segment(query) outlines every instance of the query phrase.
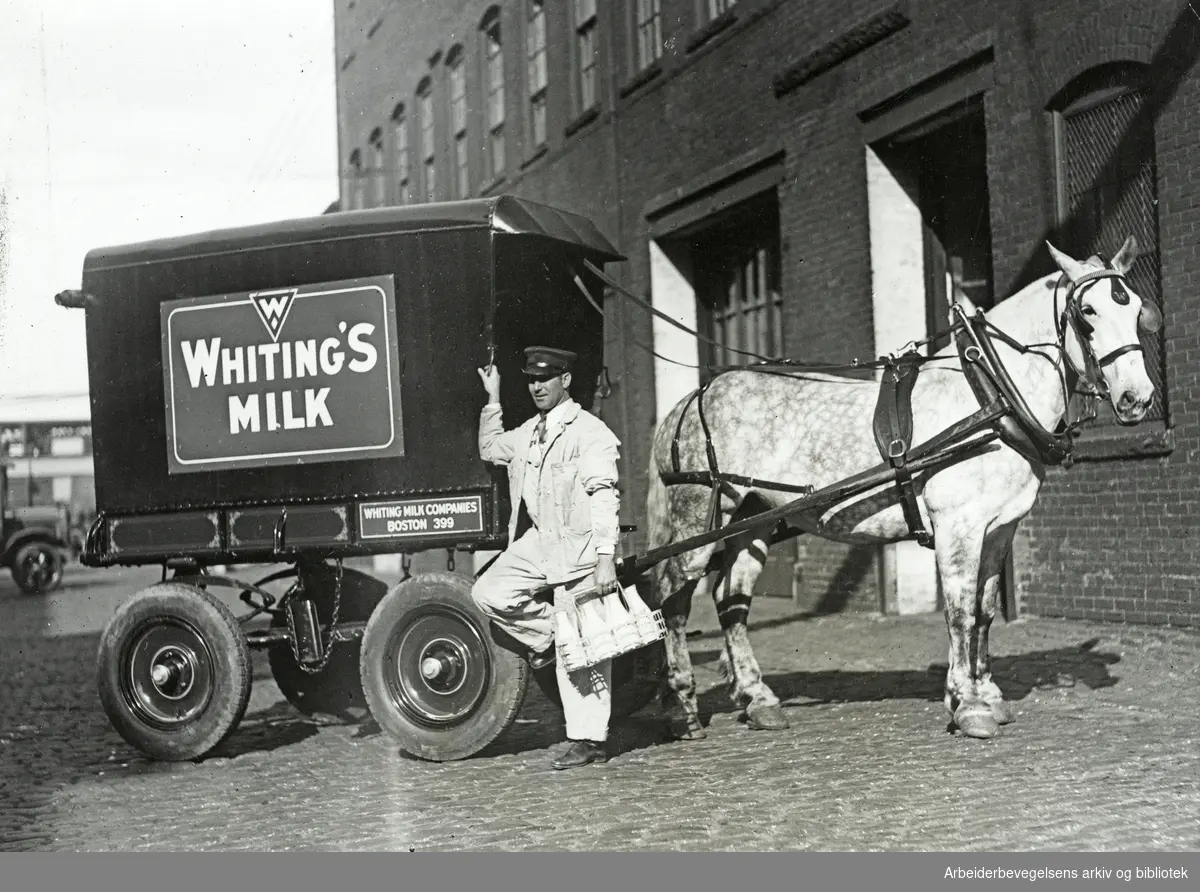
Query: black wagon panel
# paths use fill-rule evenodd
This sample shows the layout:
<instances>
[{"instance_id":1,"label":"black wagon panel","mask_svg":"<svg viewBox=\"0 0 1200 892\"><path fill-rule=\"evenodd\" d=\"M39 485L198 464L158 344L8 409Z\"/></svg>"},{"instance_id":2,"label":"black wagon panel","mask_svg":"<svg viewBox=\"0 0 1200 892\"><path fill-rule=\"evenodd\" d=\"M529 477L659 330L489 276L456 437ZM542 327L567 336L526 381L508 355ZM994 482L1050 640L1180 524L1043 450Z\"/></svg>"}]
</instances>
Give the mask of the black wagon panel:
<instances>
[{"instance_id":1,"label":"black wagon panel","mask_svg":"<svg viewBox=\"0 0 1200 892\"><path fill-rule=\"evenodd\" d=\"M487 483L478 461L463 461L475 443L467 404L479 384L467 375L486 353L483 342L490 293L489 232L479 229L426 233L417 242L397 236L338 241L336 245L273 248L246 256L178 260L154 268L133 267L101 272L85 286L98 300L89 316L89 359L93 380L106 382L93 411L98 509L107 511L270 502L284 494L299 501L338 493L357 495ZM344 337L368 322L379 326L374 342L360 341L378 351L372 375L339 402L337 417L325 391L338 377L320 372L351 361ZM294 303L275 340L249 296L280 291ZM283 358L278 344L296 330L290 364L317 365L314 387L279 387ZM349 435L326 441L331 450L319 452L307 424L332 420L349 428ZM270 382L261 352L253 383L245 354L270 348L280 368ZM189 315L211 317L191 327L209 330L170 338L169 325ZM351 287L357 281L364 296L356 302L311 296ZM231 444L256 437L275 444L238 451ZM304 305L324 302L317 323L304 319ZM165 350L194 366L174 369L162 359ZM168 398L173 388L177 397L192 395L176 412ZM382 290L387 297L384 306L368 306ZM375 447L364 458L354 446Z\"/></svg>"},{"instance_id":2,"label":"black wagon panel","mask_svg":"<svg viewBox=\"0 0 1200 892\"><path fill-rule=\"evenodd\" d=\"M588 220L531 202L501 198L346 213L92 251L84 266L97 509L104 517L142 519L159 531L131 548L108 526L111 555L150 557L163 534L164 551L268 556L282 535L289 551L306 546L344 553L488 542L502 534L507 509L501 472L478 459L477 431L482 395L476 369L494 358L504 377L505 423L516 425L533 410L520 372L521 350L533 342L555 343L579 351L580 364L572 390L590 408L603 353L603 320L575 289L574 275L586 276L584 257L599 263L621 257ZM394 500L424 498L452 506L423 530ZM215 510L214 540L197 534L167 535L172 515L204 516ZM363 504L383 511L364 536Z\"/></svg>"}]
</instances>

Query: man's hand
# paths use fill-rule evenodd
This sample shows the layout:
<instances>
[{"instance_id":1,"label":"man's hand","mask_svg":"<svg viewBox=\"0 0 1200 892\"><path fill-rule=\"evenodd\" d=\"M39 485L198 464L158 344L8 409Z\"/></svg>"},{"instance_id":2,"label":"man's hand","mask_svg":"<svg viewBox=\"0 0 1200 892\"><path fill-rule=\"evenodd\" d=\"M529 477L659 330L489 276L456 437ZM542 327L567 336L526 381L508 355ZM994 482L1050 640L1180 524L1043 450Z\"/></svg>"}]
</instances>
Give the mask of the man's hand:
<instances>
[{"instance_id":1,"label":"man's hand","mask_svg":"<svg viewBox=\"0 0 1200 892\"><path fill-rule=\"evenodd\" d=\"M594 574L594 579L597 590L603 594L615 591L619 588L616 571L615 556L611 555L599 555L597 564Z\"/></svg>"},{"instance_id":2,"label":"man's hand","mask_svg":"<svg viewBox=\"0 0 1200 892\"><path fill-rule=\"evenodd\" d=\"M489 399L489 403L498 403L500 400L500 379L498 368L494 365L490 365L485 368L478 368L477 370Z\"/></svg>"}]
</instances>

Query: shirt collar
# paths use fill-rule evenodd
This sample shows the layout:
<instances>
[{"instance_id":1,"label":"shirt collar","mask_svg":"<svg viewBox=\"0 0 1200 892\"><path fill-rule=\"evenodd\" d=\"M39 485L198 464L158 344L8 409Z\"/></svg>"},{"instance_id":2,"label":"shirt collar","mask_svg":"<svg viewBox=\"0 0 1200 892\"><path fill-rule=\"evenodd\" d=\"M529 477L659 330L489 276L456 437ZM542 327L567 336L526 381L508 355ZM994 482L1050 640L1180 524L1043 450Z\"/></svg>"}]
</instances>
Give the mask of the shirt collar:
<instances>
[{"instance_id":1,"label":"shirt collar","mask_svg":"<svg viewBox=\"0 0 1200 892\"><path fill-rule=\"evenodd\" d=\"M565 424L570 418L572 413L572 409L576 404L573 398L568 397L547 413L546 418L546 427L549 431L555 424Z\"/></svg>"}]
</instances>

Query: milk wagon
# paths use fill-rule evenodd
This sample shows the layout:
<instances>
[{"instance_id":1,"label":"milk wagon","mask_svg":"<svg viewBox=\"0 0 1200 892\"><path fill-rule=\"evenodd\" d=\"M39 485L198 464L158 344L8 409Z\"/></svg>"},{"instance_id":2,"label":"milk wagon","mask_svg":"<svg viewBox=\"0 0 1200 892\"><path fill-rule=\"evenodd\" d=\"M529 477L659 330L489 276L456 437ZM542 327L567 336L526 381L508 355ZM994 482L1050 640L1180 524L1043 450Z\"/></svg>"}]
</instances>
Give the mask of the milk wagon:
<instances>
[{"instance_id":1,"label":"milk wagon","mask_svg":"<svg viewBox=\"0 0 1200 892\"><path fill-rule=\"evenodd\" d=\"M535 412L520 374L524 346L552 342L579 353L573 397L591 409L602 365L603 316L578 294L577 284L595 282L588 266L624 259L588 220L538 203L506 197L352 212L95 250L85 257L81 290L59 293L57 302L86 312L97 511L80 560L90 567L161 565L162 579L123 602L103 632L98 655L98 693L113 727L131 744L155 760L188 760L206 755L234 733L246 710L251 687L251 648L266 648L274 681L301 712L342 714L364 706L407 754L438 761L469 757L499 737L517 716L532 671L495 633L470 599L471 576L457 569L456 555L503 549L510 503L502 471L479 460L477 433L483 398L475 368L494 361L502 374L505 423L514 426ZM624 655L614 664L614 715L632 713L652 697L663 665L661 644ZM445 553L447 571L410 573L395 587L343 561L369 555L419 553ZM287 567L250 582L244 569L280 563ZM557 694L552 670L535 676L552 700ZM239 600L250 608L239 617L228 604Z\"/></svg>"}]
</instances>

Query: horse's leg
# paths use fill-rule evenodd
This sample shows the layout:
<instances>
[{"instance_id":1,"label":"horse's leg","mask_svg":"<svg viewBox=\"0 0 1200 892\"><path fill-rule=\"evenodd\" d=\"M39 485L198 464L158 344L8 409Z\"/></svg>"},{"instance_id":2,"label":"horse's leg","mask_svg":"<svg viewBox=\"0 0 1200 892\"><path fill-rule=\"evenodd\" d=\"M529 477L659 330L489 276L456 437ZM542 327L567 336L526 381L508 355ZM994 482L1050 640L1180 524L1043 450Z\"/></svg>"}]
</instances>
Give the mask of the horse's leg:
<instances>
[{"instance_id":1,"label":"horse's leg","mask_svg":"<svg viewBox=\"0 0 1200 892\"><path fill-rule=\"evenodd\" d=\"M1003 695L993 679L990 670L989 631L996 612L999 590L1000 577L1017 525L1015 521L990 531L984 540L980 570L982 593L975 628L974 661L973 671L976 691L980 699L990 707L993 716L1000 725L1011 723L1016 717L1010 704L1004 701Z\"/></svg>"},{"instance_id":2,"label":"horse's leg","mask_svg":"<svg viewBox=\"0 0 1200 892\"><path fill-rule=\"evenodd\" d=\"M972 649L975 644L979 597L979 578L984 539L983 529L973 529L966 523L959 524L941 523L935 533L935 552L944 593L946 622L949 634L949 664L945 684L944 702L959 730L968 737L989 738L999 732L999 726L988 705L980 699L974 682Z\"/></svg>"},{"instance_id":3,"label":"horse's leg","mask_svg":"<svg viewBox=\"0 0 1200 892\"><path fill-rule=\"evenodd\" d=\"M750 645L747 625L753 594L753 587L765 564L769 530L754 530L726 542L723 577L713 589L713 597L719 622L724 633L732 700L734 705L745 710L748 727L757 730L781 730L790 727L777 697L763 680L761 670Z\"/></svg>"},{"instance_id":4,"label":"horse's leg","mask_svg":"<svg viewBox=\"0 0 1200 892\"><path fill-rule=\"evenodd\" d=\"M693 595L698 585L703 584L703 580L686 581L663 602L661 608L667 632L664 641L667 669L661 704L669 737L688 741L707 737L699 718L694 676L687 640L687 622L690 612ZM673 574L663 573L663 582Z\"/></svg>"}]
</instances>

